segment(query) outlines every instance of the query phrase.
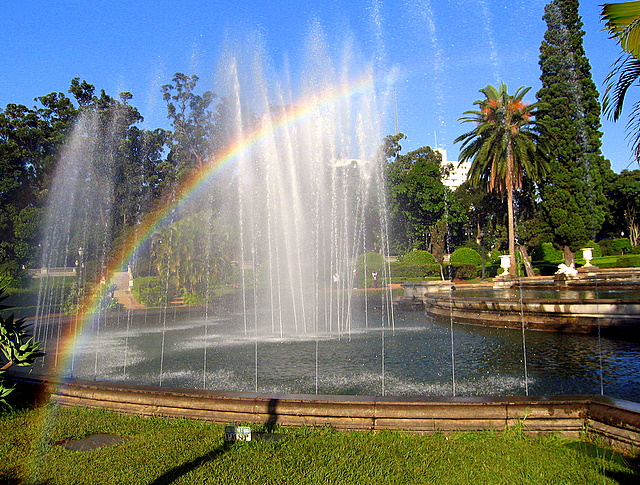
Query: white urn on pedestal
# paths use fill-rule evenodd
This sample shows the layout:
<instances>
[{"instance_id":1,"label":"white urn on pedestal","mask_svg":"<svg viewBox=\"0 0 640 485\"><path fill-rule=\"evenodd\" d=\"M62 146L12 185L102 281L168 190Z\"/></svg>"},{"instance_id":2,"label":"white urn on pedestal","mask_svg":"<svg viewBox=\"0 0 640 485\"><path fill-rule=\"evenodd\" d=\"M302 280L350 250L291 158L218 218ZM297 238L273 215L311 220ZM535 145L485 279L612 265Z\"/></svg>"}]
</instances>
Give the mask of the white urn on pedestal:
<instances>
[{"instance_id":1,"label":"white urn on pedestal","mask_svg":"<svg viewBox=\"0 0 640 485\"><path fill-rule=\"evenodd\" d=\"M581 250L583 254L583 257L585 261L584 267L588 267L592 266L591 261L593 258L593 248L582 248Z\"/></svg>"},{"instance_id":2,"label":"white urn on pedestal","mask_svg":"<svg viewBox=\"0 0 640 485\"><path fill-rule=\"evenodd\" d=\"M501 267L504 271L498 276L506 276L509 274L509 270L511 265L511 255L502 255L500 256L501 262Z\"/></svg>"}]
</instances>

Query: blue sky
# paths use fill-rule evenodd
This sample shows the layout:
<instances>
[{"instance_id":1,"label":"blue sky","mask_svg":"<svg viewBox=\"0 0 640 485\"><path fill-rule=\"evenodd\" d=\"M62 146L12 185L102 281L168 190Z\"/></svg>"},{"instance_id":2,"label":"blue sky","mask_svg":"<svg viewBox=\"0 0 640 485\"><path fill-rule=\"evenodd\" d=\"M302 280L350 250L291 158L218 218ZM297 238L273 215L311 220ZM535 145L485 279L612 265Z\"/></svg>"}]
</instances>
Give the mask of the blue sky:
<instances>
[{"instance_id":1,"label":"blue sky","mask_svg":"<svg viewBox=\"0 0 640 485\"><path fill-rule=\"evenodd\" d=\"M536 0L321 0L306 3L298 0L247 1L237 0L129 1L29 0L0 3L0 107L12 102L34 106L33 98L55 91L66 92L72 78L78 76L115 97L120 91L130 91L134 96L132 103L141 110L147 127L167 126L165 107L159 87L169 82L175 72L199 75L201 87L217 91L213 81L216 63L228 39L241 43L249 31L262 33L268 57L276 67L288 61L293 73L302 61L305 42L314 23L321 25L330 44L350 31L360 56L374 63L378 77L393 71L400 131L407 135L404 150L437 145L448 150L450 160L457 158L458 148L452 141L470 127L457 122L463 111L473 108L473 101L482 97L478 89L504 81L512 92L521 85L533 87L527 99L533 103L535 92L540 86L538 60L540 43L546 26L541 17L546 1ZM602 30L599 2L583 1L580 12L584 23L586 52L591 61L593 78L602 93L605 75L619 54L619 48ZM603 151L616 171L638 168L627 145L624 119L614 124L603 119ZM385 117L388 134L394 131L393 109Z\"/></svg>"}]
</instances>

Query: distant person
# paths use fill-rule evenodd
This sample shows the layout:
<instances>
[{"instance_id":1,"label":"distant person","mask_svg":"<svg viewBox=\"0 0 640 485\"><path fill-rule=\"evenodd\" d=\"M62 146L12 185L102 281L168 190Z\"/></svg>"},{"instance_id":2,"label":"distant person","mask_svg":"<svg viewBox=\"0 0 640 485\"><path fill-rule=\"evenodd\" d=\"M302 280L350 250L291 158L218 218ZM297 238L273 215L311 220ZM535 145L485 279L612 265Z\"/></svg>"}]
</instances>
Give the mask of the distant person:
<instances>
[{"instance_id":1,"label":"distant person","mask_svg":"<svg viewBox=\"0 0 640 485\"><path fill-rule=\"evenodd\" d=\"M354 289L358 289L359 286L358 281L359 283L358 277L359 279L358 271L359 270L355 269L353 271L353 287Z\"/></svg>"},{"instance_id":2,"label":"distant person","mask_svg":"<svg viewBox=\"0 0 640 485\"><path fill-rule=\"evenodd\" d=\"M378 287L378 272L375 271L373 272L372 273L373 287L376 288Z\"/></svg>"}]
</instances>

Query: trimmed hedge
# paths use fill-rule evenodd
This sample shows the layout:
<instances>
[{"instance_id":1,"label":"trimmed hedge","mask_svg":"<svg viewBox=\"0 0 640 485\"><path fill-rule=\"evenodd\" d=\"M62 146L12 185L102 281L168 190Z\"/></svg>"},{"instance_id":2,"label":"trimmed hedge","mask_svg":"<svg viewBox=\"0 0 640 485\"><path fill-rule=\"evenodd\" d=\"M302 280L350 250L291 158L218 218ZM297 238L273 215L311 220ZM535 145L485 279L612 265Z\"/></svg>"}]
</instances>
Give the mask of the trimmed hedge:
<instances>
[{"instance_id":1,"label":"trimmed hedge","mask_svg":"<svg viewBox=\"0 0 640 485\"><path fill-rule=\"evenodd\" d=\"M36 315L38 300L43 280L38 278L30 279L28 288L6 288L7 299L2 303L9 305L14 308L16 312L25 317L31 317ZM62 313L63 309L63 302L71 292L73 285L77 281L75 276L68 276L66 277L59 277L49 278L46 283L49 296L54 298L55 304L50 304L46 311L53 313Z\"/></svg>"},{"instance_id":2,"label":"trimmed hedge","mask_svg":"<svg viewBox=\"0 0 640 485\"><path fill-rule=\"evenodd\" d=\"M464 264L469 264L479 266L482 264L482 258L480 254L475 250L471 248L462 247L457 249L451 254L450 261L453 264L457 263Z\"/></svg>"},{"instance_id":3,"label":"trimmed hedge","mask_svg":"<svg viewBox=\"0 0 640 485\"><path fill-rule=\"evenodd\" d=\"M640 267L640 255L627 255L617 258L617 266L621 268Z\"/></svg>"},{"instance_id":4,"label":"trimmed hedge","mask_svg":"<svg viewBox=\"0 0 640 485\"><path fill-rule=\"evenodd\" d=\"M413 264L402 262L394 262L390 263L390 270L393 278L418 280L427 277L440 277L440 266L437 264Z\"/></svg>"},{"instance_id":5,"label":"trimmed hedge","mask_svg":"<svg viewBox=\"0 0 640 485\"><path fill-rule=\"evenodd\" d=\"M436 264L409 264L402 262L395 262L391 264L391 274L394 279L409 280L420 280L426 278L431 278L435 277L440 278L440 265ZM478 273L477 267L473 264L469 264L452 263L452 264L443 266L443 272L446 279L471 279L477 277Z\"/></svg>"},{"instance_id":6,"label":"trimmed hedge","mask_svg":"<svg viewBox=\"0 0 640 485\"><path fill-rule=\"evenodd\" d=\"M555 274L558 270L558 264L545 262L537 262L533 264L534 270L538 269L541 276L550 276Z\"/></svg>"},{"instance_id":7,"label":"trimmed hedge","mask_svg":"<svg viewBox=\"0 0 640 485\"><path fill-rule=\"evenodd\" d=\"M621 253L628 254L636 254L640 251L640 247L636 247L631 245L629 238L617 238L615 239L605 239L600 241L600 246L602 250L602 255L608 256L611 255L620 255Z\"/></svg>"},{"instance_id":8,"label":"trimmed hedge","mask_svg":"<svg viewBox=\"0 0 640 485\"><path fill-rule=\"evenodd\" d=\"M617 238L611 243L610 250L614 253L618 254L622 254L626 252L630 252L632 249L631 241L627 238Z\"/></svg>"},{"instance_id":9,"label":"trimmed hedge","mask_svg":"<svg viewBox=\"0 0 640 485\"><path fill-rule=\"evenodd\" d=\"M454 279L472 279L478 277L478 268L475 264L453 263L444 268L445 277L450 274L449 278Z\"/></svg>"},{"instance_id":10,"label":"trimmed hedge","mask_svg":"<svg viewBox=\"0 0 640 485\"><path fill-rule=\"evenodd\" d=\"M420 265L428 265L437 264L437 263L434 257L430 252L423 250L415 250L417 251L412 251L404 255L401 260L402 263Z\"/></svg>"}]
</instances>

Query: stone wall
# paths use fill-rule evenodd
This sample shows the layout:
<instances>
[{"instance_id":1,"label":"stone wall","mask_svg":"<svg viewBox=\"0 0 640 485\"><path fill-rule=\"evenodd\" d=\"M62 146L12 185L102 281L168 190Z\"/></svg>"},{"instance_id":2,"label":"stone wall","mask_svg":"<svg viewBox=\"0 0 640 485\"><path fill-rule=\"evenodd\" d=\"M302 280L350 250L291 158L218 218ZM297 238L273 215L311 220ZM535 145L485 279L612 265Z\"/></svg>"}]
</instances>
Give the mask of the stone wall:
<instances>
[{"instance_id":1,"label":"stone wall","mask_svg":"<svg viewBox=\"0 0 640 485\"><path fill-rule=\"evenodd\" d=\"M451 432L465 430L501 430L517 426L532 434L553 432L567 437L576 438L583 432L602 439L613 447L630 454L638 454L640 450L640 405L602 396L486 397L390 397L366 396L276 395L189 390L75 380L63 383L51 381L43 378L23 377L22 381L40 388L48 400L63 406L78 406L107 409L123 413L150 416L182 417L228 424L279 424L285 426L320 426L329 425L339 429L374 430L402 430L418 432Z\"/></svg>"}]
</instances>

